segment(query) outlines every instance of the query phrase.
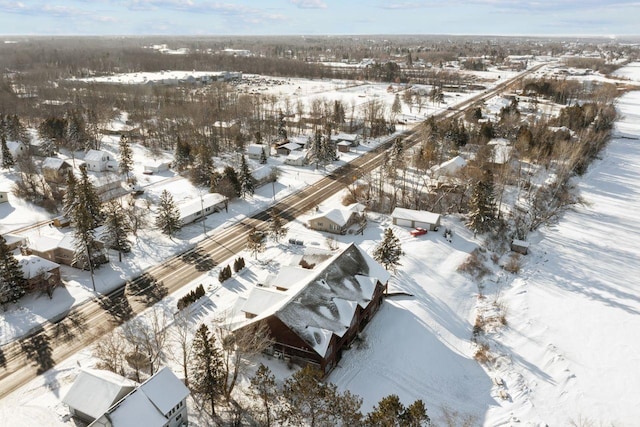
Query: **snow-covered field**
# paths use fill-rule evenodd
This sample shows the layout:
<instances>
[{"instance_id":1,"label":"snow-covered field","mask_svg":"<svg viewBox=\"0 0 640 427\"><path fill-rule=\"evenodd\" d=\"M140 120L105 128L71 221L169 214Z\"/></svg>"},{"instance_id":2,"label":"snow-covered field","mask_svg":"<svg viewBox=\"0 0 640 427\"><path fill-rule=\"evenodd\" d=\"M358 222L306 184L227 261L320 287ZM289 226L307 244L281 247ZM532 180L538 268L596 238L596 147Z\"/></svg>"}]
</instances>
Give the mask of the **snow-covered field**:
<instances>
[{"instance_id":1,"label":"snow-covered field","mask_svg":"<svg viewBox=\"0 0 640 427\"><path fill-rule=\"evenodd\" d=\"M503 378L512 400L488 410L485 425L514 425L518 419L525 425L605 425L628 426L637 425L640 414L640 377L638 368L640 345L637 336L640 329L640 286L636 279L640 274L640 221L637 214L640 208L640 92L636 91L622 96L617 103L621 118L617 123L611 143L582 179L579 186L585 205L563 216L559 225L540 231L520 275L506 279L497 289L508 309L508 326L495 336L500 356L492 373ZM619 74L640 81L640 63L622 69Z\"/></svg>"}]
</instances>

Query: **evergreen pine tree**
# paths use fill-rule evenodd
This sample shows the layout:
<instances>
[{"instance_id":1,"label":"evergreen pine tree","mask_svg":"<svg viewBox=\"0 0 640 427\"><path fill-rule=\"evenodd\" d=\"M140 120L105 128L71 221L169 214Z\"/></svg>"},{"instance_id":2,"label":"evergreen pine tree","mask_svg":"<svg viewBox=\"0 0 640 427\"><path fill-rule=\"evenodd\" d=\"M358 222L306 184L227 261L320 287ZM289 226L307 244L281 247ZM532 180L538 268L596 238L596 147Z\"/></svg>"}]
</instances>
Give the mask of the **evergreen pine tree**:
<instances>
[{"instance_id":1,"label":"evergreen pine tree","mask_svg":"<svg viewBox=\"0 0 640 427\"><path fill-rule=\"evenodd\" d=\"M66 180L67 188L63 200L63 213L68 219L72 219L77 202L78 202L76 194L77 180L75 176L71 170L69 170L67 176Z\"/></svg>"},{"instance_id":2,"label":"evergreen pine tree","mask_svg":"<svg viewBox=\"0 0 640 427\"><path fill-rule=\"evenodd\" d=\"M70 215L70 218L74 225L74 235L75 251L73 264L86 268L88 265L91 269L99 266L103 259L100 247L96 239L94 229L103 221L103 215L101 209L101 202L88 176L86 164L79 167L81 174L80 180L76 182L72 191L75 196L75 201L71 202L67 197L65 201L69 202L67 209Z\"/></svg>"},{"instance_id":3,"label":"evergreen pine tree","mask_svg":"<svg viewBox=\"0 0 640 427\"><path fill-rule=\"evenodd\" d=\"M386 270L396 271L397 267L402 264L399 262L400 258L404 253L401 248L399 239L394 234L392 228L387 228L384 233L383 241L377 245L374 251L373 256L376 261L383 265Z\"/></svg>"},{"instance_id":4,"label":"evergreen pine tree","mask_svg":"<svg viewBox=\"0 0 640 427\"><path fill-rule=\"evenodd\" d=\"M226 166L223 171L223 179L230 183L234 191L234 193L231 197L224 193L220 191L217 192L224 195L230 198L237 197L241 197L241 185L239 176L235 169L231 166Z\"/></svg>"},{"instance_id":5,"label":"evergreen pine tree","mask_svg":"<svg viewBox=\"0 0 640 427\"><path fill-rule=\"evenodd\" d=\"M30 137L26 127L22 123L19 117L15 113L12 117L7 116L7 134L9 140L18 141L28 145L31 141L30 142Z\"/></svg>"},{"instance_id":6,"label":"evergreen pine tree","mask_svg":"<svg viewBox=\"0 0 640 427\"><path fill-rule=\"evenodd\" d=\"M240 186L240 196L244 198L248 195L253 195L255 191L254 184L254 179L249 169L245 156L243 155L241 158L241 168L239 176Z\"/></svg>"},{"instance_id":7,"label":"evergreen pine tree","mask_svg":"<svg viewBox=\"0 0 640 427\"><path fill-rule=\"evenodd\" d=\"M253 376L250 380L252 386L249 393L257 400L260 407L261 407L262 423L265 427L270 427L275 420L275 416L274 409L279 398L279 394L274 375L273 375L268 367L261 363Z\"/></svg>"},{"instance_id":8,"label":"evergreen pine tree","mask_svg":"<svg viewBox=\"0 0 640 427\"><path fill-rule=\"evenodd\" d=\"M89 178L86 165L81 165L80 168L81 175L76 187L76 196L78 200L78 206L87 211L91 218L91 228L94 228L101 224L104 218L101 208L102 203L93 184Z\"/></svg>"},{"instance_id":9,"label":"evergreen pine tree","mask_svg":"<svg viewBox=\"0 0 640 427\"><path fill-rule=\"evenodd\" d=\"M397 395L393 394L381 399L378 403L368 415L367 418L367 425L372 427L383 426L398 426L403 424L401 423L405 408Z\"/></svg>"},{"instance_id":10,"label":"evergreen pine tree","mask_svg":"<svg viewBox=\"0 0 640 427\"><path fill-rule=\"evenodd\" d=\"M190 172L191 181L196 185L211 186L211 180L214 169L213 154L211 149L207 144L203 144L198 146L193 166Z\"/></svg>"},{"instance_id":11,"label":"evergreen pine tree","mask_svg":"<svg viewBox=\"0 0 640 427\"><path fill-rule=\"evenodd\" d=\"M196 331L193 342L193 355L191 361L190 378L194 378L190 381L191 390L209 400L211 407L212 414L215 415L215 403L217 399L223 392L223 363L221 353L216 344L215 336L211 333L206 325L202 324Z\"/></svg>"},{"instance_id":12,"label":"evergreen pine tree","mask_svg":"<svg viewBox=\"0 0 640 427\"><path fill-rule=\"evenodd\" d=\"M7 169L14 166L15 162L11 153L9 150L6 139L5 133L1 131L0 136L1 151L2 159L2 163L1 165L3 169Z\"/></svg>"},{"instance_id":13,"label":"evergreen pine tree","mask_svg":"<svg viewBox=\"0 0 640 427\"><path fill-rule=\"evenodd\" d=\"M8 303L16 302L25 294L26 282L22 269L15 257L6 244L4 237L0 236L0 304L4 305Z\"/></svg>"},{"instance_id":14,"label":"evergreen pine tree","mask_svg":"<svg viewBox=\"0 0 640 427\"><path fill-rule=\"evenodd\" d=\"M106 205L105 232L106 243L109 247L118 251L120 263L122 260L122 252L127 253L131 251L131 243L128 239L128 236L132 231L126 211L119 202L112 200Z\"/></svg>"},{"instance_id":15,"label":"evergreen pine tree","mask_svg":"<svg viewBox=\"0 0 640 427\"><path fill-rule=\"evenodd\" d=\"M133 165L132 150L127 136L121 135L119 142L120 156L119 167L120 173L125 176L125 179L128 183L129 179L129 175L133 169Z\"/></svg>"},{"instance_id":16,"label":"evergreen pine tree","mask_svg":"<svg viewBox=\"0 0 640 427\"><path fill-rule=\"evenodd\" d=\"M427 413L427 409L422 400L415 400L411 405L407 407L402 416L402 425L408 427L418 427L429 426L431 422L430 418Z\"/></svg>"},{"instance_id":17,"label":"evergreen pine tree","mask_svg":"<svg viewBox=\"0 0 640 427\"><path fill-rule=\"evenodd\" d=\"M282 140L286 140L287 139L287 135L286 124L284 113L280 110L278 114L278 123L277 134Z\"/></svg>"},{"instance_id":18,"label":"evergreen pine tree","mask_svg":"<svg viewBox=\"0 0 640 427\"><path fill-rule=\"evenodd\" d=\"M185 170L192 162L191 147L187 142L184 142L178 137L176 145L175 154L175 160L174 165L177 171L181 171Z\"/></svg>"},{"instance_id":19,"label":"evergreen pine tree","mask_svg":"<svg viewBox=\"0 0 640 427\"><path fill-rule=\"evenodd\" d=\"M286 227L284 227L283 221L279 214L278 210L274 207L270 212L269 234L275 242L279 242L280 238L284 238L288 231Z\"/></svg>"},{"instance_id":20,"label":"evergreen pine tree","mask_svg":"<svg viewBox=\"0 0 640 427\"><path fill-rule=\"evenodd\" d=\"M470 210L467 225L475 234L480 233L484 233L490 230L494 224L496 219L495 204L494 196L493 179L489 172L486 176L475 184L469 203Z\"/></svg>"},{"instance_id":21,"label":"evergreen pine tree","mask_svg":"<svg viewBox=\"0 0 640 427\"><path fill-rule=\"evenodd\" d=\"M156 219L156 224L166 235L172 236L181 228L180 216L180 212L175 203L171 194L165 189L161 194L159 203L158 212Z\"/></svg>"}]
</instances>

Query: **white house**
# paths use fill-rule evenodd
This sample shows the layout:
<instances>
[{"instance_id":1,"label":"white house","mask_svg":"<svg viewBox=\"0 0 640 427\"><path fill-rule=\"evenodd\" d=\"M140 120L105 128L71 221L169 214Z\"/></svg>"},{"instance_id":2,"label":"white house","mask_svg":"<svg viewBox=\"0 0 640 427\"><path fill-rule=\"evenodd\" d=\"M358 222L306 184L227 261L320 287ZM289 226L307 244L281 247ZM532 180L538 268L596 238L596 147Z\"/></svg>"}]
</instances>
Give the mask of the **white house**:
<instances>
[{"instance_id":1,"label":"white house","mask_svg":"<svg viewBox=\"0 0 640 427\"><path fill-rule=\"evenodd\" d=\"M111 407L125 396L135 389L136 383L112 372L103 370L83 369L76 378L73 384L61 401L68 406L71 414L85 422L90 423L100 417Z\"/></svg>"},{"instance_id":2,"label":"white house","mask_svg":"<svg viewBox=\"0 0 640 427\"><path fill-rule=\"evenodd\" d=\"M270 153L270 148L268 145L256 144L249 144L247 147L247 154L250 159L256 160L260 160L263 154L265 157L269 157Z\"/></svg>"},{"instance_id":3,"label":"white house","mask_svg":"<svg viewBox=\"0 0 640 427\"><path fill-rule=\"evenodd\" d=\"M487 145L493 148L492 158L491 162L497 165L501 165L507 163L511 157L511 155L513 148L508 140L501 138L497 138L489 141Z\"/></svg>"},{"instance_id":4,"label":"white house","mask_svg":"<svg viewBox=\"0 0 640 427\"><path fill-rule=\"evenodd\" d=\"M180 219L182 226L192 223L213 213L218 212L224 208L226 199L223 195L216 193L208 193L200 197L195 198L189 202L178 207L180 212Z\"/></svg>"},{"instance_id":5,"label":"white house","mask_svg":"<svg viewBox=\"0 0 640 427\"><path fill-rule=\"evenodd\" d=\"M437 230L440 225L440 216L439 214L426 211L408 209L396 207L392 213L392 218L393 224L408 227L420 227L429 230Z\"/></svg>"},{"instance_id":6,"label":"white house","mask_svg":"<svg viewBox=\"0 0 640 427\"><path fill-rule=\"evenodd\" d=\"M359 135L354 133L339 133L331 136L331 141L335 143L346 142L348 142L350 146L355 146L359 145Z\"/></svg>"},{"instance_id":7,"label":"white house","mask_svg":"<svg viewBox=\"0 0 640 427\"><path fill-rule=\"evenodd\" d=\"M357 203L346 206L342 206L328 210L328 211L319 213L308 219L308 224L309 228L320 231L325 231L336 234L345 234L348 228L352 225L357 223L361 223L365 220L364 205Z\"/></svg>"},{"instance_id":8,"label":"white house","mask_svg":"<svg viewBox=\"0 0 640 427\"><path fill-rule=\"evenodd\" d=\"M19 141L7 141L7 147L10 153L14 160L28 153L28 148L26 145Z\"/></svg>"},{"instance_id":9,"label":"white house","mask_svg":"<svg viewBox=\"0 0 640 427\"><path fill-rule=\"evenodd\" d=\"M101 416L92 423L89 427L178 427L188 425L186 400L190 393L188 388L175 375L169 368L164 367L137 388L111 407Z\"/></svg>"},{"instance_id":10,"label":"white house","mask_svg":"<svg viewBox=\"0 0 640 427\"><path fill-rule=\"evenodd\" d=\"M86 154L84 160L87 165L88 170L100 172L105 171L117 171L118 167L118 163L111 154L105 152L100 150L89 150Z\"/></svg>"},{"instance_id":11,"label":"white house","mask_svg":"<svg viewBox=\"0 0 640 427\"><path fill-rule=\"evenodd\" d=\"M295 166L302 166L306 163L307 159L307 150L301 151L292 151L284 160L284 164Z\"/></svg>"},{"instance_id":12,"label":"white house","mask_svg":"<svg viewBox=\"0 0 640 427\"><path fill-rule=\"evenodd\" d=\"M8 201L8 194L10 194L6 191L0 191L0 203L3 203Z\"/></svg>"}]
</instances>

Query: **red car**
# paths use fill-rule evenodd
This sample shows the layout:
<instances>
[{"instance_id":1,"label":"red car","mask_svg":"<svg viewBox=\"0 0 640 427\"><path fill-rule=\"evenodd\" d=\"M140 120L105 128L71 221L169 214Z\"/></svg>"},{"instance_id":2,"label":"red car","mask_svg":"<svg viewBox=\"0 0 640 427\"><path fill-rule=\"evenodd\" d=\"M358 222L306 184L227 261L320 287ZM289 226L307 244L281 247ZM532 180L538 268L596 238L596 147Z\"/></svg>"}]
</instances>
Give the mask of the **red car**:
<instances>
[{"instance_id":1,"label":"red car","mask_svg":"<svg viewBox=\"0 0 640 427\"><path fill-rule=\"evenodd\" d=\"M422 235L427 234L428 230L425 229L420 227L418 227L416 228L409 233L414 237L416 237Z\"/></svg>"}]
</instances>

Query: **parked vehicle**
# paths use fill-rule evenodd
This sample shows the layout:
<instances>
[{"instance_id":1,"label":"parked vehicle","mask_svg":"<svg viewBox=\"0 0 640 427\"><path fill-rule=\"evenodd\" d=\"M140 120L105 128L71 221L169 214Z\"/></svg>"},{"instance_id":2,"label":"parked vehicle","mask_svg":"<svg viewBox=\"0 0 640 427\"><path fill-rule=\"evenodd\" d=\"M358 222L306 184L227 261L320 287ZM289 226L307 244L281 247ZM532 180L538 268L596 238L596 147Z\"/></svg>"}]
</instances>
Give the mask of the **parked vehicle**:
<instances>
[{"instance_id":1,"label":"parked vehicle","mask_svg":"<svg viewBox=\"0 0 640 427\"><path fill-rule=\"evenodd\" d=\"M422 235L427 234L428 230L425 229L420 227L418 227L416 228L409 233L414 237L416 237Z\"/></svg>"}]
</instances>

